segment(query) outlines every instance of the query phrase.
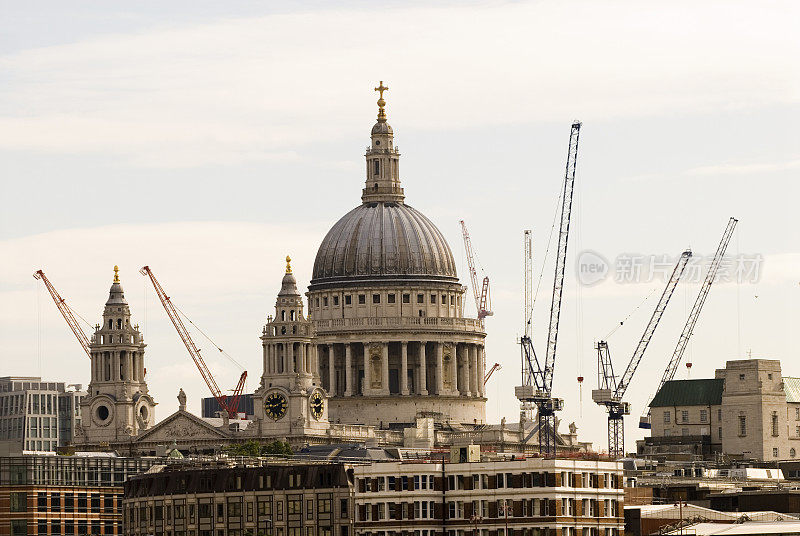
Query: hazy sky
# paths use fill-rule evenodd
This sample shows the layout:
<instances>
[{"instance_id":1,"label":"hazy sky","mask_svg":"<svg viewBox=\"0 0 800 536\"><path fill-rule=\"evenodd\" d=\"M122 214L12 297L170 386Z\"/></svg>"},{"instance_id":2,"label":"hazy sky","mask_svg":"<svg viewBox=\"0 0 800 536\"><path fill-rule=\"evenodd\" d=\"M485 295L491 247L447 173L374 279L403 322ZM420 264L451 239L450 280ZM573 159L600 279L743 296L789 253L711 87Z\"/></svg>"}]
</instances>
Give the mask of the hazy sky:
<instances>
[{"instance_id":1,"label":"hazy sky","mask_svg":"<svg viewBox=\"0 0 800 536\"><path fill-rule=\"evenodd\" d=\"M261 374L260 332L279 289L284 255L291 254L300 285L306 287L316 250L328 227L360 201L364 151L376 113L374 85L387 83L388 116L402 154L401 175L408 203L432 218L448 239L464 278L466 273L458 219L467 220L480 261L490 278L495 315L487 320L487 361L504 365L487 386L489 421L518 420L513 388L520 380L517 338L522 328L522 230L533 228L536 276L541 268L562 180L571 120L582 119L575 206L554 391L565 399L564 422L576 421L581 438L605 449L605 412L590 402L596 379L595 342L636 311L608 341L620 372L634 348L664 283L657 280L623 284L610 277L596 286L579 286L575 276L579 253L590 250L609 260L639 255L676 255L690 246L698 257L712 255L730 215L741 220L728 252L762 257L758 282L715 284L686 356L693 363L692 378L708 377L727 360L751 356L781 359L785 375L800 376L800 238L796 205L800 190L800 76L797 2L678 2L646 6L639 2L525 2L389 3L167 2L1 2L0 9L0 328L2 375L35 375L87 385L88 362L33 272L42 267L73 308L93 324L99 320L116 263L133 312L146 337L148 381L162 419L177 409L176 393L183 386L195 412L207 390L138 268L148 263L179 307L249 370L251 391ZM628 449L641 435L635 423L659 379L699 287L697 280L679 285L627 397L635 413L626 422ZM547 263L535 311L534 343L543 352L552 278L552 257ZM197 336L221 385L233 387L240 372ZM581 404L576 376L585 375Z\"/></svg>"}]
</instances>

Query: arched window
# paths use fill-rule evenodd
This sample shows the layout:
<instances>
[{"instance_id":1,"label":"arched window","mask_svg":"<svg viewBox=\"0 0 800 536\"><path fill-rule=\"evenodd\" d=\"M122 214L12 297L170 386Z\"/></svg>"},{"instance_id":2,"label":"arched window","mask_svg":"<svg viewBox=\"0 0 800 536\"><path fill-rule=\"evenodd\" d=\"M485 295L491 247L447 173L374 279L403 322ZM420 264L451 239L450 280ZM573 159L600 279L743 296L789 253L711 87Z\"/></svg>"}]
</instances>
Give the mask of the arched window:
<instances>
[{"instance_id":1,"label":"arched window","mask_svg":"<svg viewBox=\"0 0 800 536\"><path fill-rule=\"evenodd\" d=\"M380 172L380 163L377 159L373 161L373 174L377 176Z\"/></svg>"},{"instance_id":2,"label":"arched window","mask_svg":"<svg viewBox=\"0 0 800 536\"><path fill-rule=\"evenodd\" d=\"M295 325L293 326L292 327L292 333L295 334L297 333L297 326Z\"/></svg>"},{"instance_id":3,"label":"arched window","mask_svg":"<svg viewBox=\"0 0 800 536\"><path fill-rule=\"evenodd\" d=\"M113 329L113 321L111 318L109 321L109 329Z\"/></svg>"},{"instance_id":4,"label":"arched window","mask_svg":"<svg viewBox=\"0 0 800 536\"><path fill-rule=\"evenodd\" d=\"M285 321L286 319L286 312L287 311L283 310L281 312L281 321Z\"/></svg>"},{"instance_id":5,"label":"arched window","mask_svg":"<svg viewBox=\"0 0 800 536\"><path fill-rule=\"evenodd\" d=\"M293 310L291 310L290 313L290 317L291 321L294 321L296 318L296 312Z\"/></svg>"},{"instance_id":6,"label":"arched window","mask_svg":"<svg viewBox=\"0 0 800 536\"><path fill-rule=\"evenodd\" d=\"M117 321L117 329L121 329L122 327L122 321L123 320L119 319Z\"/></svg>"}]
</instances>

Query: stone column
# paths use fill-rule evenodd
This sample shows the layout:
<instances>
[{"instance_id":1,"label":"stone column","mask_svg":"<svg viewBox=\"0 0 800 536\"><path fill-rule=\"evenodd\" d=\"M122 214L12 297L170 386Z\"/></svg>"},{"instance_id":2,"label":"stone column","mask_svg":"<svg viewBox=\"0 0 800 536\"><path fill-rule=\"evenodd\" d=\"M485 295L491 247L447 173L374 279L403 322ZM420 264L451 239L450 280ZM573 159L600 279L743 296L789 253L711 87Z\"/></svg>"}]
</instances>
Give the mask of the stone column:
<instances>
[{"instance_id":1,"label":"stone column","mask_svg":"<svg viewBox=\"0 0 800 536\"><path fill-rule=\"evenodd\" d=\"M421 395L428 395L427 386L427 375L426 352L426 341L420 341L419 360L418 388L417 392Z\"/></svg>"},{"instance_id":2,"label":"stone column","mask_svg":"<svg viewBox=\"0 0 800 536\"><path fill-rule=\"evenodd\" d=\"M381 380L382 394L386 395L390 394L389 385L389 364L388 353L389 347L387 342L383 342L381 348L382 353L381 356L381 372L382 376Z\"/></svg>"},{"instance_id":3,"label":"stone column","mask_svg":"<svg viewBox=\"0 0 800 536\"><path fill-rule=\"evenodd\" d=\"M344 396L353 396L353 350L349 342L344 344Z\"/></svg>"},{"instance_id":4,"label":"stone column","mask_svg":"<svg viewBox=\"0 0 800 536\"><path fill-rule=\"evenodd\" d=\"M363 346L363 358L364 376L362 390L362 395L366 395L371 389L371 377L370 362L371 358L368 344L365 343Z\"/></svg>"},{"instance_id":5,"label":"stone column","mask_svg":"<svg viewBox=\"0 0 800 536\"><path fill-rule=\"evenodd\" d=\"M112 355L111 377L112 381L120 381L120 359L119 352L115 351L111 353Z\"/></svg>"},{"instance_id":6,"label":"stone column","mask_svg":"<svg viewBox=\"0 0 800 536\"><path fill-rule=\"evenodd\" d=\"M468 345L469 361L469 384L472 395L479 396L478 382L482 383L482 377L478 379L477 350L477 346L473 344Z\"/></svg>"},{"instance_id":7,"label":"stone column","mask_svg":"<svg viewBox=\"0 0 800 536\"><path fill-rule=\"evenodd\" d=\"M289 371L293 374L301 371L301 365L298 358L297 360L296 358L294 342L289 342L288 345L289 350L288 357L289 367Z\"/></svg>"},{"instance_id":8,"label":"stone column","mask_svg":"<svg viewBox=\"0 0 800 536\"><path fill-rule=\"evenodd\" d=\"M328 355L329 371L328 369L329 377L329 393L334 396L336 395L335 376L335 364L334 347L331 343L327 345L328 351Z\"/></svg>"},{"instance_id":9,"label":"stone column","mask_svg":"<svg viewBox=\"0 0 800 536\"><path fill-rule=\"evenodd\" d=\"M443 394L443 344L440 342L436 342L435 345L435 364L436 376L435 380L436 390L436 394L439 395Z\"/></svg>"},{"instance_id":10,"label":"stone column","mask_svg":"<svg viewBox=\"0 0 800 536\"><path fill-rule=\"evenodd\" d=\"M409 393L408 384L407 380L408 376L407 369L408 371L407 348L408 342L401 342L401 366L399 374L399 378L400 388L401 395L408 395Z\"/></svg>"},{"instance_id":11,"label":"stone column","mask_svg":"<svg viewBox=\"0 0 800 536\"><path fill-rule=\"evenodd\" d=\"M472 391L470 383L470 366L469 351L470 345L462 344L460 346L462 350L461 355L461 362L462 366L460 391L463 396L471 396Z\"/></svg>"},{"instance_id":12,"label":"stone column","mask_svg":"<svg viewBox=\"0 0 800 536\"><path fill-rule=\"evenodd\" d=\"M478 359L478 376L480 379L478 383L479 384L478 389L479 394L481 397L485 396L485 388L483 384L482 378L485 377L485 351L484 347L479 345L477 349Z\"/></svg>"}]
</instances>

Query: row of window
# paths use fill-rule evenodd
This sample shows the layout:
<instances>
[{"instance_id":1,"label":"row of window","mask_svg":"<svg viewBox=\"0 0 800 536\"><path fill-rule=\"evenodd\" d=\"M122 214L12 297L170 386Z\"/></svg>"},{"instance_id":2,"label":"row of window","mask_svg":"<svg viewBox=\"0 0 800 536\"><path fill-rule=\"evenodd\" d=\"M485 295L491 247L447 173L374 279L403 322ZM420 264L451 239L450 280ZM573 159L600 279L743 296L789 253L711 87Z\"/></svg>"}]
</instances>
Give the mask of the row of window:
<instances>
[{"instance_id":1,"label":"row of window","mask_svg":"<svg viewBox=\"0 0 800 536\"><path fill-rule=\"evenodd\" d=\"M70 513L74 512L83 513L89 512L94 513L114 513L114 495L106 495L102 497L99 493L89 495L82 494L54 492L50 493L44 492L36 492L36 511L56 513L63 512ZM10 492L10 512L27 512L28 492ZM118 496L117 505L121 512L121 496Z\"/></svg>"},{"instance_id":2,"label":"row of window","mask_svg":"<svg viewBox=\"0 0 800 536\"><path fill-rule=\"evenodd\" d=\"M259 530L255 534L268 534L276 536L335 536L350 536L350 528L346 525L340 526L335 533L332 526L321 526L289 527L272 527L270 532ZM208 529L196 530L192 529L188 530L175 530L174 532L169 530L159 533L166 536L249 536L253 534L252 529L227 528L218 528L215 530ZM434 536L434 531L431 530L429 535L427 530L424 530L426 536ZM266 527L272 526L267 523Z\"/></svg>"},{"instance_id":3,"label":"row of window","mask_svg":"<svg viewBox=\"0 0 800 536\"><path fill-rule=\"evenodd\" d=\"M689 423L690 419L689 410L676 410L676 422ZM709 411L706 409L699 409L699 419L700 423L709 423ZM663 412L663 420L664 424L670 424L672 419L672 412L668 410ZM722 409L717 409L717 421L722 423ZM680 421L678 421L678 417L680 417Z\"/></svg>"},{"instance_id":4,"label":"row of window","mask_svg":"<svg viewBox=\"0 0 800 536\"><path fill-rule=\"evenodd\" d=\"M322 494L316 497L305 497L301 494L287 496L285 500L281 499L273 501L272 497L260 497L255 501L244 501L242 497L228 497L225 502L190 502L186 504L152 505L145 503L127 504L125 517L131 526L147 527L164 522L170 523L192 525L213 519L222 524L226 521L239 523L243 520L250 522L268 519L274 522L281 522L289 518L313 520L320 518L331 519L333 503L331 494ZM338 518L349 519L349 499L344 498L338 501Z\"/></svg>"},{"instance_id":5,"label":"row of window","mask_svg":"<svg viewBox=\"0 0 800 536\"><path fill-rule=\"evenodd\" d=\"M445 481L445 491L464 490L551 487L562 486L574 488L619 488L619 476L611 473L599 473L563 471L558 473L545 472L456 475L448 475ZM370 478L359 478L357 482L359 491L366 492L433 490L435 475L396 476L382 476Z\"/></svg>"},{"instance_id":6,"label":"row of window","mask_svg":"<svg viewBox=\"0 0 800 536\"><path fill-rule=\"evenodd\" d=\"M457 306L460 307L461 303L461 297L453 295L441 294L441 305L448 306L448 300L451 307ZM321 303L323 307L329 307L329 297L325 296L320 301L319 297L315 298L315 307L319 308ZM378 293L372 293L371 298L371 304L381 304L383 294ZM386 293L386 303L391 304L397 303L397 295L394 293ZM367 301L367 294L359 294L356 296L358 305L365 305ZM411 304L411 293L403 293L401 298L403 304ZM432 292L429 296L429 304L433 305L437 305L438 294ZM425 304L425 293L417 293L416 298L416 304ZM349 294L343 295L344 305L352 305L353 296ZM330 302L335 307L340 305L340 297L335 295L330 298Z\"/></svg>"},{"instance_id":7,"label":"row of window","mask_svg":"<svg viewBox=\"0 0 800 536\"><path fill-rule=\"evenodd\" d=\"M38 520L36 533L40 536L50 535L51 536L70 536L77 535L82 536L91 534L92 536L109 535L119 534L117 523L111 520L102 521L98 519L89 521L85 520L53 520L49 521L43 520ZM26 531L19 534L27 535Z\"/></svg>"}]
</instances>

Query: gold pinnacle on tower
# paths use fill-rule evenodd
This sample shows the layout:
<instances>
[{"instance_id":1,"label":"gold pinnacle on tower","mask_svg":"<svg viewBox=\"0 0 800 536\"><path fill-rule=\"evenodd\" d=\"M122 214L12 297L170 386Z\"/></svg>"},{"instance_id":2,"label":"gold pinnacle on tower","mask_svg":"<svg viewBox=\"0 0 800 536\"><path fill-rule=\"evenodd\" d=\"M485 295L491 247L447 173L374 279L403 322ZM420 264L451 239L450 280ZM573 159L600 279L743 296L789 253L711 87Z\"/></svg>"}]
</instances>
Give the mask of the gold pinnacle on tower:
<instances>
[{"instance_id":1,"label":"gold pinnacle on tower","mask_svg":"<svg viewBox=\"0 0 800 536\"><path fill-rule=\"evenodd\" d=\"M292 273L291 264L290 266L291 261L291 257L287 255L286 258L286 272L287 274L291 274Z\"/></svg>"},{"instance_id":2,"label":"gold pinnacle on tower","mask_svg":"<svg viewBox=\"0 0 800 536\"><path fill-rule=\"evenodd\" d=\"M378 120L381 121L386 121L385 107L386 103L383 97L384 91L388 91L389 87L388 86L384 86L382 81L379 82L379 87L373 88L380 93L379 99L377 103L379 107Z\"/></svg>"},{"instance_id":3,"label":"gold pinnacle on tower","mask_svg":"<svg viewBox=\"0 0 800 536\"><path fill-rule=\"evenodd\" d=\"M114 267L114 278L113 282L116 283L120 283L118 272L119 270L119 268L116 264Z\"/></svg>"}]
</instances>

